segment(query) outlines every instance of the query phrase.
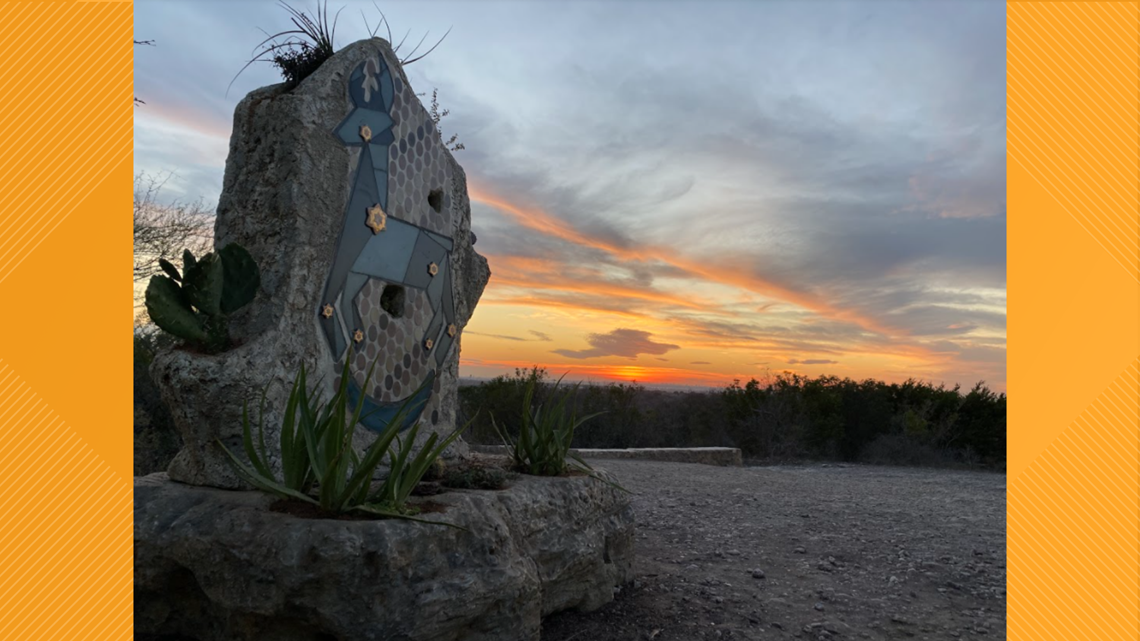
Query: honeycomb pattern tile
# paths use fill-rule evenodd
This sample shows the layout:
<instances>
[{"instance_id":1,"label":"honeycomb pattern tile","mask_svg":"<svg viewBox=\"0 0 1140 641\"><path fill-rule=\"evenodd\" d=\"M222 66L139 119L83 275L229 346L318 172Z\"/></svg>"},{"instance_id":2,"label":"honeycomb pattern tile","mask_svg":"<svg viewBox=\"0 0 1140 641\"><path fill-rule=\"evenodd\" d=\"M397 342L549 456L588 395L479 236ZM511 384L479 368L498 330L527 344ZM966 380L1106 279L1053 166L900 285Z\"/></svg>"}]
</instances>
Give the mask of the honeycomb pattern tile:
<instances>
[{"instance_id":1,"label":"honeycomb pattern tile","mask_svg":"<svg viewBox=\"0 0 1140 641\"><path fill-rule=\"evenodd\" d=\"M357 383L363 388L368 369L372 363L376 362L376 369L367 392L378 402L390 402L400 400L415 392L418 384L434 366L434 362L429 362L429 353L422 348L421 340L435 317L426 291L404 286L404 305L398 318L382 308L381 301L384 290L391 283L373 278L366 283L356 298L356 306L365 327L360 328L364 335L350 368Z\"/></svg>"}]
</instances>

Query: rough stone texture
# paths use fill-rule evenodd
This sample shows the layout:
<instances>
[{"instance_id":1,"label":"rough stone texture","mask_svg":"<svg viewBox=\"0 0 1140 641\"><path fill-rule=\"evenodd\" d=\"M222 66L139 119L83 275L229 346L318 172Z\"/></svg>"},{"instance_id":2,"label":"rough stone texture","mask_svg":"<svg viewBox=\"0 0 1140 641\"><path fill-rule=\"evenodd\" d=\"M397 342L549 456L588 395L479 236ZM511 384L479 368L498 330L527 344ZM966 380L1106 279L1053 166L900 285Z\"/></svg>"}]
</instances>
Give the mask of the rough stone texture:
<instances>
[{"instance_id":1,"label":"rough stone texture","mask_svg":"<svg viewBox=\"0 0 1140 641\"><path fill-rule=\"evenodd\" d=\"M268 509L276 499L261 493L187 486L161 473L135 479L135 626L139 635L208 641L449 640L537 641L543 616L568 609L591 611L613 600L615 588L632 579L634 518L628 495L587 476L542 478L523 476L501 491L452 491L429 498L447 509L424 517L460 525L468 531L404 521L303 519Z\"/></svg>"},{"instance_id":2,"label":"rough stone texture","mask_svg":"<svg viewBox=\"0 0 1140 641\"><path fill-rule=\"evenodd\" d=\"M371 39L347 46L290 92L280 84L252 91L237 106L215 228L215 245L238 242L247 248L261 267L262 287L253 303L231 319L231 332L237 347L218 355L204 355L178 348L157 356L151 370L185 443L168 470L171 478L190 484L232 488L241 487L216 439L235 446L239 441L242 403L249 400L254 408L259 391L267 387L266 420L267 442L276 442L276 430L287 393L302 362L330 388L337 369L319 328L317 310L329 271L362 150L347 146L332 133L353 108L345 82L359 64L379 51L396 78L398 109L392 109L398 135L430 120L385 40ZM461 332L490 277L486 261L470 247L470 209L464 172L440 142L430 144L433 176L449 180L442 219L452 221L453 250L450 256L456 323ZM427 409L421 439L432 432L447 433L454 427L458 396L459 336L440 369L437 388ZM414 172L402 180L389 179L389 211L416 221L424 216L426 179L418 179ZM445 456L463 455L466 446L459 440ZM372 436L362 429L358 447L365 446ZM420 138L432 141L433 131ZM398 203L409 203L407 212Z\"/></svg>"},{"instance_id":3,"label":"rough stone texture","mask_svg":"<svg viewBox=\"0 0 1140 641\"><path fill-rule=\"evenodd\" d=\"M721 466L742 466L741 449L724 447L698 447L696 448L640 448L618 449L575 449L570 451L588 459L630 459L685 463L692 463ZM471 445L470 449L479 453L501 455L506 453L506 448L502 446Z\"/></svg>"}]
</instances>

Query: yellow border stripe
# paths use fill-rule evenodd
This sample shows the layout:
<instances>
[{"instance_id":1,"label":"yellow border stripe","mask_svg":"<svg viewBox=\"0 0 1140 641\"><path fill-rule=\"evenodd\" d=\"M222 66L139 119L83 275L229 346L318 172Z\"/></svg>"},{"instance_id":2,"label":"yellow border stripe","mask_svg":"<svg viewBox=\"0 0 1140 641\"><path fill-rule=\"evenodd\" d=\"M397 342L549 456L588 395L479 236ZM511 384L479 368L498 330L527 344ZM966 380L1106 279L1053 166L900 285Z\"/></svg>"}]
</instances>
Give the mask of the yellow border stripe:
<instances>
[{"instance_id":1,"label":"yellow border stripe","mask_svg":"<svg viewBox=\"0 0 1140 641\"><path fill-rule=\"evenodd\" d=\"M1014 2L1007 5L1008 169L1009 197L1009 357L1008 630L1010 639L1140 639L1140 509L1137 498L1140 482L1140 246L1137 215L1140 138L1140 14L1137 3Z\"/></svg>"},{"instance_id":2,"label":"yellow border stripe","mask_svg":"<svg viewBox=\"0 0 1140 641\"><path fill-rule=\"evenodd\" d=\"M0 639L128 639L133 637L133 544L130 314L128 203L132 173L133 5L119 2L12 2L0 4L0 20L6 36L0 40L0 216L0 290L5 306L0 325L0 480Z\"/></svg>"}]
</instances>

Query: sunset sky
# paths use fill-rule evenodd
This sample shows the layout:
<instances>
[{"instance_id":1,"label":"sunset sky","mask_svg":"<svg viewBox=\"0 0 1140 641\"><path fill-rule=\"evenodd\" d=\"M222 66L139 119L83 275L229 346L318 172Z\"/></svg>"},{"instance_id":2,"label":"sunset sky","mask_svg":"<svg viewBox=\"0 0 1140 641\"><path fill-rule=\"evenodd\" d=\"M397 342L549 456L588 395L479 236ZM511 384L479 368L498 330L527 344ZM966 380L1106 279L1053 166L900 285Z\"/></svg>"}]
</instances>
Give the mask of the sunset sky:
<instances>
[{"instance_id":1,"label":"sunset sky","mask_svg":"<svg viewBox=\"0 0 1140 641\"><path fill-rule=\"evenodd\" d=\"M454 154L467 173L477 250L490 261L492 279L463 337L460 374L485 378L535 364L578 378L715 386L784 371L897 381L910 377L968 387L979 380L1006 389L1005 7L1002 1L903 2L512 2L382 2L397 42L410 28L406 52L427 32L425 48L452 27L440 48L405 70L417 92L439 91L445 136L456 132L466 149ZM166 185L165 197L217 202L235 105L251 89L280 81L275 68L254 64L226 89L264 34L289 28L286 12L271 1L143 1L135 4L135 39L154 39L155 47L135 47L135 92L147 103L135 110L135 171L176 174ZM361 38L380 19L374 4L331 1L330 10L343 6L336 34L339 47Z\"/></svg>"}]
</instances>

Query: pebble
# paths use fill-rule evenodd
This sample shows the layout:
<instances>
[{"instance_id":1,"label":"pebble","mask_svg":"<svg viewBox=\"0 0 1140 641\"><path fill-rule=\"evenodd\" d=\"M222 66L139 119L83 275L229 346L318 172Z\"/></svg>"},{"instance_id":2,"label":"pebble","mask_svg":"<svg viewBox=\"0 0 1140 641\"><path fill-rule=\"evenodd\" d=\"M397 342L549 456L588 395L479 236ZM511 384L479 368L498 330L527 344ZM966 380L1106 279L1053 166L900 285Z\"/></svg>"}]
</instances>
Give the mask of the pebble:
<instances>
[{"instance_id":1,"label":"pebble","mask_svg":"<svg viewBox=\"0 0 1140 641\"><path fill-rule=\"evenodd\" d=\"M753 569L751 573L754 579L763 579L766 577L765 572L761 569Z\"/></svg>"}]
</instances>

